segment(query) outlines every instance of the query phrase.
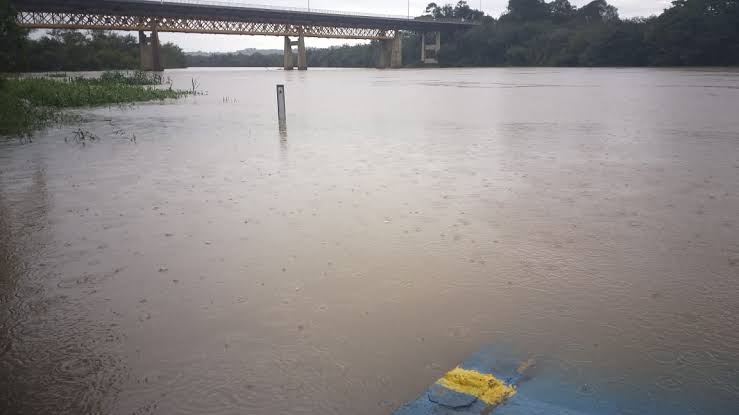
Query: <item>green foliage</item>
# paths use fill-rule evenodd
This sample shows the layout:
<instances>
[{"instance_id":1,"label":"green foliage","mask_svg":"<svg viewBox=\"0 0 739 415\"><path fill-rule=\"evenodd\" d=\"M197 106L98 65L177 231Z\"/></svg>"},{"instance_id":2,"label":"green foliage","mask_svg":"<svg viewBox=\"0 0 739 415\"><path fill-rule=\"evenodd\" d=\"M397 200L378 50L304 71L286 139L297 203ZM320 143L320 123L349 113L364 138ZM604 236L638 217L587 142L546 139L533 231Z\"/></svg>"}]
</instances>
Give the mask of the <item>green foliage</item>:
<instances>
[{"instance_id":1,"label":"green foliage","mask_svg":"<svg viewBox=\"0 0 739 415\"><path fill-rule=\"evenodd\" d=\"M250 55L235 53L215 53L207 55L188 55L186 58L186 65L190 67L281 67L283 64L283 56L275 54L265 55L258 53Z\"/></svg>"},{"instance_id":2,"label":"green foliage","mask_svg":"<svg viewBox=\"0 0 739 415\"><path fill-rule=\"evenodd\" d=\"M97 83L74 80L70 82L64 82L46 78L24 78L10 81L6 88L9 93L22 98L34 105L61 108L94 106L115 103L126 103L155 100L163 100L169 98L176 98L184 94L175 90L150 88L137 85L124 84L113 82L101 82Z\"/></svg>"},{"instance_id":3,"label":"green foliage","mask_svg":"<svg viewBox=\"0 0 739 415\"><path fill-rule=\"evenodd\" d=\"M571 4L569 0L553 0L549 5L549 13L551 18L556 21L559 22L565 21L571 19L575 16L576 12L576 8Z\"/></svg>"},{"instance_id":4,"label":"green foliage","mask_svg":"<svg viewBox=\"0 0 739 415\"><path fill-rule=\"evenodd\" d=\"M509 20L517 20L522 21L543 19L549 17L550 12L549 5L543 0L510 0L505 17L509 18Z\"/></svg>"},{"instance_id":5,"label":"green foliage","mask_svg":"<svg viewBox=\"0 0 739 415\"><path fill-rule=\"evenodd\" d=\"M144 85L144 79L138 73L130 76L110 74L103 78L92 79L74 78L66 81L48 78L29 78L7 79L3 88L0 88L0 134L16 134L26 132L56 118L60 114L58 110L64 108L83 107L171 99L189 94L190 92L156 88Z\"/></svg>"},{"instance_id":6,"label":"green foliage","mask_svg":"<svg viewBox=\"0 0 739 415\"><path fill-rule=\"evenodd\" d=\"M369 45L342 46L320 49L308 49L306 53L309 67L375 67L377 49L373 43ZM250 55L230 53L191 56L187 56L187 65L193 67L282 67L284 63L283 55L279 54L264 55L259 53L255 53Z\"/></svg>"},{"instance_id":7,"label":"green foliage","mask_svg":"<svg viewBox=\"0 0 739 415\"><path fill-rule=\"evenodd\" d=\"M595 0L578 9L567 0L554 0L548 3L543 0L510 0L507 13L498 20L483 19L482 24L470 30L443 37L440 64L447 66L630 66L739 65L739 0L677 0L661 16L644 19L621 20L616 9L604 0Z\"/></svg>"},{"instance_id":8,"label":"green foliage","mask_svg":"<svg viewBox=\"0 0 739 415\"><path fill-rule=\"evenodd\" d=\"M99 78L90 78L78 77L74 79L74 83L85 83L93 85L106 85L110 84L129 85L158 85L162 83L162 76L157 73L147 72L138 70L133 72L109 71L104 72Z\"/></svg>"},{"instance_id":9,"label":"green foliage","mask_svg":"<svg viewBox=\"0 0 739 415\"><path fill-rule=\"evenodd\" d=\"M0 0L0 73L12 71L16 69L25 41L26 33L15 24L16 12L8 0Z\"/></svg>"},{"instance_id":10,"label":"green foliage","mask_svg":"<svg viewBox=\"0 0 739 415\"><path fill-rule=\"evenodd\" d=\"M659 65L739 65L739 0L675 0L671 8L666 10L654 23L654 27L650 34L650 39L658 48L652 63Z\"/></svg>"},{"instance_id":11,"label":"green foliage","mask_svg":"<svg viewBox=\"0 0 739 415\"><path fill-rule=\"evenodd\" d=\"M25 49L26 60L18 69L25 71L66 71L135 69L140 67L140 52L137 38L131 35L122 36L112 32L102 31L91 31L87 33L73 31L51 30L49 34L37 40L28 40ZM178 46L170 43L162 44L161 50L162 62L165 68L177 68L185 66L185 54Z\"/></svg>"},{"instance_id":12,"label":"green foliage","mask_svg":"<svg viewBox=\"0 0 739 415\"><path fill-rule=\"evenodd\" d=\"M307 57L309 66L320 67L375 67L377 60L378 47L374 43L368 45L346 46L335 47L323 49L311 49L307 50Z\"/></svg>"},{"instance_id":13,"label":"green foliage","mask_svg":"<svg viewBox=\"0 0 739 415\"><path fill-rule=\"evenodd\" d=\"M613 6L608 4L605 0L594 0L576 11L576 17L587 23L593 23L614 22L619 20L618 10Z\"/></svg>"},{"instance_id":14,"label":"green foliage","mask_svg":"<svg viewBox=\"0 0 739 415\"><path fill-rule=\"evenodd\" d=\"M0 135L23 133L38 119L43 118L36 113L35 108L25 101L7 90L7 85L11 81L2 81L6 84L4 88L0 88Z\"/></svg>"},{"instance_id":15,"label":"green foliage","mask_svg":"<svg viewBox=\"0 0 739 415\"><path fill-rule=\"evenodd\" d=\"M454 6L448 4L443 6L439 6L435 3L429 3L425 10L426 14L425 17L436 19L451 19L469 21L478 21L482 20L484 16L484 12L477 10L471 8L466 0L461 0Z\"/></svg>"}]
</instances>

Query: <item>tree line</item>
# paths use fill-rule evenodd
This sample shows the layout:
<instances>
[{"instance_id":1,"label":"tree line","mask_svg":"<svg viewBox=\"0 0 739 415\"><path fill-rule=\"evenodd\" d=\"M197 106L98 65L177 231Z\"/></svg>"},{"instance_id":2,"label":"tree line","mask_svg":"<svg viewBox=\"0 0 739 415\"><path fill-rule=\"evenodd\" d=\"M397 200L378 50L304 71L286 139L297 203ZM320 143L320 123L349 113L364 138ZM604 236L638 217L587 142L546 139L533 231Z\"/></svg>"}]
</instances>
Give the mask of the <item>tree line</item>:
<instances>
[{"instance_id":1,"label":"tree line","mask_svg":"<svg viewBox=\"0 0 739 415\"><path fill-rule=\"evenodd\" d=\"M362 68L374 66L376 61L376 49L373 43L368 45L344 46L338 46L320 49L314 49L310 48L306 50L306 57L310 67L347 67ZM284 58L282 54L262 54L258 52L250 55L235 53L219 53L204 55L187 56L187 65L191 67L282 67L284 63Z\"/></svg>"},{"instance_id":2,"label":"tree line","mask_svg":"<svg viewBox=\"0 0 739 415\"><path fill-rule=\"evenodd\" d=\"M140 68L140 51L137 37L130 35L121 35L106 31L90 31L85 33L76 31L58 30L53 30L38 39L24 38L20 56L15 63L15 70L28 72L39 71L69 71L133 69ZM171 43L163 43L160 48L162 62L165 68L181 68L186 66L186 57L181 48Z\"/></svg>"},{"instance_id":3,"label":"tree line","mask_svg":"<svg viewBox=\"0 0 739 415\"><path fill-rule=\"evenodd\" d=\"M661 15L642 18L622 19L617 9L605 0L595 0L579 8L572 5L569 0L510 0L506 12L496 19L470 7L465 0L454 5L430 3L421 19L455 18L480 23L471 29L443 35L439 60L440 66L722 66L739 65L739 0L675 0ZM70 31L52 31L39 39L29 39L26 32L15 27L13 11L7 0L0 0L0 42L0 71L44 71L122 69L138 68L139 51L136 37L100 31L85 33ZM178 46L168 43L161 46L163 63L166 68L190 66L239 66L280 67L283 63L282 55L244 54L217 54L202 56L186 56ZM312 67L372 67L376 65L378 49L374 43L307 50L308 65ZM420 38L414 34L405 34L403 41L404 64L411 67L420 63Z\"/></svg>"},{"instance_id":4,"label":"tree line","mask_svg":"<svg viewBox=\"0 0 739 415\"><path fill-rule=\"evenodd\" d=\"M455 33L443 42L440 58L441 65L454 66L713 66L739 65L739 0L673 0L671 6L660 15L643 18L621 19L616 8L603 0L595 0L580 8L575 7L567 0L510 0L506 12L499 19L483 16L480 25L468 31ZM444 17L454 17L465 10L466 3L462 1L455 7L440 8L434 4L430 5L434 13Z\"/></svg>"}]
</instances>

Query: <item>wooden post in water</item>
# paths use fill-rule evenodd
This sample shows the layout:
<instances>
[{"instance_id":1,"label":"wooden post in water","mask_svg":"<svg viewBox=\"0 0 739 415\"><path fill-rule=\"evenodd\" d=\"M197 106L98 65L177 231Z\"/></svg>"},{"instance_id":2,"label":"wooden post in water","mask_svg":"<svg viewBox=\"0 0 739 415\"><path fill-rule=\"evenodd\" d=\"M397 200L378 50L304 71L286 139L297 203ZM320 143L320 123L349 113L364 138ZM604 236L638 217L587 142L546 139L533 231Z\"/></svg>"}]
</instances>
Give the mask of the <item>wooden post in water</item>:
<instances>
[{"instance_id":1,"label":"wooden post in water","mask_svg":"<svg viewBox=\"0 0 739 415\"><path fill-rule=\"evenodd\" d=\"M286 120L285 94L284 85L277 85L277 96L278 112L278 116L280 123L284 123Z\"/></svg>"}]
</instances>

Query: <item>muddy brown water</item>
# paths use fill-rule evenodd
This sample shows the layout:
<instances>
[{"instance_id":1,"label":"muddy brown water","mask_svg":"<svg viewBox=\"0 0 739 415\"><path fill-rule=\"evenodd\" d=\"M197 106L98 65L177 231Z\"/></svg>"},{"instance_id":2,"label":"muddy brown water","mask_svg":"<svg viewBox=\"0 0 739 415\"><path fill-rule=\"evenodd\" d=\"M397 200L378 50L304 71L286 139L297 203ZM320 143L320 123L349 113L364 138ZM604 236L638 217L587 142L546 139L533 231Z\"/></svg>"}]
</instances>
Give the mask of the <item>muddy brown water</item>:
<instances>
[{"instance_id":1,"label":"muddy brown water","mask_svg":"<svg viewBox=\"0 0 739 415\"><path fill-rule=\"evenodd\" d=\"M734 414L739 402L739 74L731 70L574 69L364 70L311 70L305 73L268 70L195 69L165 72L176 87L189 88L195 78L205 95L169 102L78 111L85 122L38 131L31 142L9 138L0 141L0 413L221 414L386 414L419 394L440 375L483 345L494 344L537 357L539 365L556 369L578 394L615 394L630 398L614 407L619 413ZM288 121L282 130L276 120L275 84L286 84ZM80 127L100 138L83 144L72 139Z\"/></svg>"}]
</instances>

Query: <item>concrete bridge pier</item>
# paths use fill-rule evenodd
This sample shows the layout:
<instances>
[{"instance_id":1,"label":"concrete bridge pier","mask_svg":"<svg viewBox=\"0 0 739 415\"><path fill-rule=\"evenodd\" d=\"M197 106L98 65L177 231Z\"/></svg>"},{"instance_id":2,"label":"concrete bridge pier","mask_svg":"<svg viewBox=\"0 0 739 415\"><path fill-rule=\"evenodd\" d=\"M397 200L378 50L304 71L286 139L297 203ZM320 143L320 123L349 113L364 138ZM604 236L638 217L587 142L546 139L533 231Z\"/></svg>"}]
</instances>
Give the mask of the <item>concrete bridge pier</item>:
<instances>
[{"instance_id":1,"label":"concrete bridge pier","mask_svg":"<svg viewBox=\"0 0 739 415\"><path fill-rule=\"evenodd\" d=\"M160 43L158 35L158 31L156 25L152 29L151 39L152 57L152 71L163 71L163 65L161 59Z\"/></svg>"},{"instance_id":2,"label":"concrete bridge pier","mask_svg":"<svg viewBox=\"0 0 739 415\"><path fill-rule=\"evenodd\" d=\"M147 42L148 40L146 34L142 30L138 32L139 41L140 69L144 70L151 65L149 62L147 50Z\"/></svg>"},{"instance_id":3,"label":"concrete bridge pier","mask_svg":"<svg viewBox=\"0 0 739 415\"><path fill-rule=\"evenodd\" d=\"M436 32L431 34L429 37L427 33L422 33L421 38L421 59L422 63L427 64L439 64L438 55L441 48L441 32ZM426 43L431 39L434 43Z\"/></svg>"},{"instance_id":4,"label":"concrete bridge pier","mask_svg":"<svg viewBox=\"0 0 739 415\"><path fill-rule=\"evenodd\" d=\"M287 36L285 36L284 41L284 70L294 70L294 65L292 53L292 44L291 39Z\"/></svg>"},{"instance_id":5,"label":"concrete bridge pier","mask_svg":"<svg viewBox=\"0 0 739 415\"><path fill-rule=\"evenodd\" d=\"M299 37L297 45L298 47L298 70L307 70L308 68L307 61L307 57L305 43L305 39L302 33Z\"/></svg>"},{"instance_id":6,"label":"concrete bridge pier","mask_svg":"<svg viewBox=\"0 0 739 415\"><path fill-rule=\"evenodd\" d=\"M397 69L402 67L403 63L402 56L402 35L400 32L396 32L394 39L390 40L391 46L391 53L390 64L391 68Z\"/></svg>"},{"instance_id":7,"label":"concrete bridge pier","mask_svg":"<svg viewBox=\"0 0 739 415\"><path fill-rule=\"evenodd\" d=\"M161 54L160 45L157 28L153 26L151 35L147 37L144 31L139 31L139 41L140 63L141 70L152 71L163 71L163 67L161 59Z\"/></svg>"},{"instance_id":8,"label":"concrete bridge pier","mask_svg":"<svg viewBox=\"0 0 739 415\"><path fill-rule=\"evenodd\" d=\"M293 46L298 46L298 51L297 64L298 70L307 70L308 67L307 62L307 57L304 37L301 33L297 41L292 41L289 36L285 36L284 45L284 70L293 70L295 67L295 63L293 57Z\"/></svg>"},{"instance_id":9,"label":"concrete bridge pier","mask_svg":"<svg viewBox=\"0 0 739 415\"><path fill-rule=\"evenodd\" d=\"M389 67L395 69L402 67L402 36L400 32L397 31L393 39L384 40L380 40L378 46L378 55L377 68L384 69Z\"/></svg>"},{"instance_id":10,"label":"concrete bridge pier","mask_svg":"<svg viewBox=\"0 0 739 415\"><path fill-rule=\"evenodd\" d=\"M377 44L377 58L376 69L383 69L387 68L389 58L388 53L388 49L386 44L387 40L379 40Z\"/></svg>"}]
</instances>

